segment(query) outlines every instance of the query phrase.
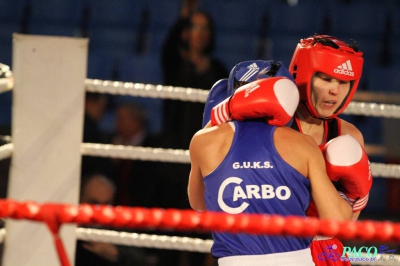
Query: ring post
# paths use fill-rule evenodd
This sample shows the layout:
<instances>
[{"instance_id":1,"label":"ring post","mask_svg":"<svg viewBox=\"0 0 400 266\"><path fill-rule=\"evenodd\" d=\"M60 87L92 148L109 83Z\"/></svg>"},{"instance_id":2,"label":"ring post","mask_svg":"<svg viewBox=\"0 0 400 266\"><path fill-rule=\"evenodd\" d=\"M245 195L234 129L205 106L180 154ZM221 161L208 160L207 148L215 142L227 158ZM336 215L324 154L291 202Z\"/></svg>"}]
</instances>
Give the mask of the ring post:
<instances>
[{"instance_id":1,"label":"ring post","mask_svg":"<svg viewBox=\"0 0 400 266\"><path fill-rule=\"evenodd\" d=\"M15 83L13 91L12 122L12 139L14 146L11 163L8 192L7 198L21 201L30 200L40 203L48 202L77 204L79 199L81 155L80 148L82 142L83 128L84 101L88 46L88 40L81 38L40 36L13 34L13 68ZM60 265L50 232L44 223L19 220L7 220L4 256L3 261L3 266L54 265ZM60 234L66 249L70 262L74 261L76 241L75 229L77 225L62 225Z\"/></svg>"}]
</instances>

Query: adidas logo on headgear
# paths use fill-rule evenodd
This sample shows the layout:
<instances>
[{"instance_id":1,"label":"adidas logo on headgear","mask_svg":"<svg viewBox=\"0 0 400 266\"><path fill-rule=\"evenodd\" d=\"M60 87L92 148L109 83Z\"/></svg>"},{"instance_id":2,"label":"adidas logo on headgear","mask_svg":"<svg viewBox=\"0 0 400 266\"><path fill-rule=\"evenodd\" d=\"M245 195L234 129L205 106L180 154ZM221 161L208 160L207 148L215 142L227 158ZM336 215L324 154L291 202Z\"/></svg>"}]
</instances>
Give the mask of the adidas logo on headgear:
<instances>
[{"instance_id":1,"label":"adidas logo on headgear","mask_svg":"<svg viewBox=\"0 0 400 266\"><path fill-rule=\"evenodd\" d=\"M344 63L343 63L340 65L335 69L334 68L334 73L347 75L350 76L354 76L354 73L352 67L351 62L352 61L348 60Z\"/></svg>"},{"instance_id":2,"label":"adidas logo on headgear","mask_svg":"<svg viewBox=\"0 0 400 266\"><path fill-rule=\"evenodd\" d=\"M247 67L248 71L245 73L243 75L239 80L240 81L247 81L259 71L259 68L256 63L253 63Z\"/></svg>"}]
</instances>

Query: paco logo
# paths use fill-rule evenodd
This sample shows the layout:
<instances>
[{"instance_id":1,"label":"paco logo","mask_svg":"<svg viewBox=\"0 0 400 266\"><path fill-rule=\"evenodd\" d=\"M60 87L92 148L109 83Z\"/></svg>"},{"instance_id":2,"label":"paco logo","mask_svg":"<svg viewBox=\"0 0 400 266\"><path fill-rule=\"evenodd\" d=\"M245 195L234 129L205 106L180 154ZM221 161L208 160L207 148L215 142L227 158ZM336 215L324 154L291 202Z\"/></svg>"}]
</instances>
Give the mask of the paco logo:
<instances>
[{"instance_id":1,"label":"paco logo","mask_svg":"<svg viewBox=\"0 0 400 266\"><path fill-rule=\"evenodd\" d=\"M249 202L243 202L240 206L236 207L232 207L225 203L224 198L224 194L226 189L228 185L235 184L233 191L232 197L232 201L235 202L241 199L268 199L277 198L280 200L286 200L290 198L291 194L291 190L286 186L279 186L275 189L272 185L266 184L260 185L248 185L244 186L244 188L240 186L243 180L238 177L229 177L222 183L219 189L218 194L218 204L221 209L227 213L232 214L237 214L241 213L249 206Z\"/></svg>"},{"instance_id":2,"label":"paco logo","mask_svg":"<svg viewBox=\"0 0 400 266\"><path fill-rule=\"evenodd\" d=\"M323 252L317 255L320 261L329 261L327 260L335 261L342 260L340 261L359 262L371 262L383 260L396 261L395 255L391 255L397 250L395 249L391 249L386 245L380 245L379 249L375 246L368 247L364 246L358 248L354 247L343 246L343 252L339 251L337 246L335 245L325 247ZM389 255L386 259L384 257L385 253ZM378 255L378 250L379 252L380 255Z\"/></svg>"},{"instance_id":3,"label":"paco logo","mask_svg":"<svg viewBox=\"0 0 400 266\"><path fill-rule=\"evenodd\" d=\"M371 258L375 258L378 253L378 249L374 246L369 247L363 246L358 249L355 247L354 246L351 250L351 247L344 246L342 257L346 257L346 253L350 258L367 258L365 257Z\"/></svg>"}]
</instances>

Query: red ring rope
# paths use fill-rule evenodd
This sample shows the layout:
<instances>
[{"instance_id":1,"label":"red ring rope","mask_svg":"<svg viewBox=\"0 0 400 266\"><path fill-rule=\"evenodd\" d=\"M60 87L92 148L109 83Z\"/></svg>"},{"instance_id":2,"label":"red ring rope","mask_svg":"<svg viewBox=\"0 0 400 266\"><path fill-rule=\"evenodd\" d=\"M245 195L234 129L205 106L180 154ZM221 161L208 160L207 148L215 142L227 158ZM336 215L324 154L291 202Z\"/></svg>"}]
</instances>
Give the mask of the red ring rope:
<instances>
[{"instance_id":1,"label":"red ring rope","mask_svg":"<svg viewBox=\"0 0 400 266\"><path fill-rule=\"evenodd\" d=\"M54 238L61 265L66 266L70 265L58 234L60 226L65 223L75 223L83 225L97 224L115 227L143 228L152 229L172 229L182 231L219 231L235 233L265 234L276 235L289 235L303 237L319 235L337 237L341 239L353 239L387 241L400 241L400 224L388 221L380 222L367 220L363 221L350 221L320 220L316 218L308 217L250 214L241 214L235 215L223 213L209 212L200 213L192 210L186 210L131 207L83 204L79 205L46 203L40 204L30 201L20 202L8 199L0 201L0 218L24 219L43 222L47 224Z\"/></svg>"}]
</instances>

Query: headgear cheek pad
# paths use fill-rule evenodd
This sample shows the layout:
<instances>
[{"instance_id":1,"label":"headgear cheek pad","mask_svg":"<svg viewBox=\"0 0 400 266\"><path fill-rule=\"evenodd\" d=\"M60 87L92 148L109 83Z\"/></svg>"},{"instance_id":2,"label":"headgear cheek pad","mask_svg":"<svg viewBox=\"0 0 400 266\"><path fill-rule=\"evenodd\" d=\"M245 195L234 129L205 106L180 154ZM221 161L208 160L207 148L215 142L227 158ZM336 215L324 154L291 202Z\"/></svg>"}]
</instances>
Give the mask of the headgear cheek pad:
<instances>
[{"instance_id":1,"label":"headgear cheek pad","mask_svg":"<svg viewBox=\"0 0 400 266\"><path fill-rule=\"evenodd\" d=\"M261 79L272 77L283 76L288 78L293 81L293 76L283 64L279 60L276 64L271 59L270 61L258 60L253 60L249 61L244 61L235 65L231 71L228 80L228 84L227 97L232 96L235 89L235 82L242 82L249 83L256 80Z\"/></svg>"},{"instance_id":2,"label":"headgear cheek pad","mask_svg":"<svg viewBox=\"0 0 400 266\"><path fill-rule=\"evenodd\" d=\"M356 51L344 42L334 37L323 35L317 35L309 38L300 40L295 51L288 70L292 73L300 93L300 103L304 104L310 114L314 117L319 118L317 111L311 101L311 86L313 75L318 72L324 73L336 79L344 81L350 81L351 86L348 94L334 114L325 119L333 118L342 113L351 101L357 89L361 76L364 59L362 57L363 53ZM319 41L323 39L333 43L337 48L325 45Z\"/></svg>"},{"instance_id":3,"label":"headgear cheek pad","mask_svg":"<svg viewBox=\"0 0 400 266\"><path fill-rule=\"evenodd\" d=\"M213 85L208 94L205 104L203 115L202 127L204 128L210 120L211 116L211 112L212 108L213 108L227 98L226 93L227 93L228 83L228 79L226 78L227 79L222 79L218 81Z\"/></svg>"}]
</instances>

